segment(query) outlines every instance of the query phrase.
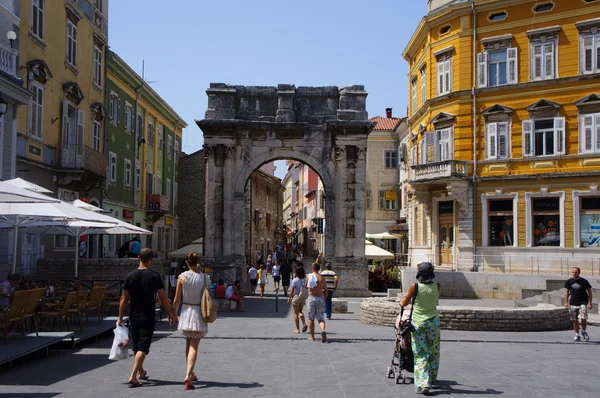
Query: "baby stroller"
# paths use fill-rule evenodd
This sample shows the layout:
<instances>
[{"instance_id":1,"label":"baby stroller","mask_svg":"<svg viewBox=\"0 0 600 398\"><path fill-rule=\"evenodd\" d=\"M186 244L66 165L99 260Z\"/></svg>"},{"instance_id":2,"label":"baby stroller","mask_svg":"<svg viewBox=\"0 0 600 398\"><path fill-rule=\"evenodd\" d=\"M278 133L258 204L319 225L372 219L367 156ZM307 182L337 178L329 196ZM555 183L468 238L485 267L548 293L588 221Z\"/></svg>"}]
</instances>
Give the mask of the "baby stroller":
<instances>
[{"instance_id":1,"label":"baby stroller","mask_svg":"<svg viewBox=\"0 0 600 398\"><path fill-rule=\"evenodd\" d=\"M388 378L394 378L396 384L404 384L406 381L406 376L405 372L414 372L414 358L411 343L411 331L414 329L411 323L412 313L412 307L409 315L404 317L404 307L402 307L401 312L398 316L395 323L395 333L394 354L390 365L387 369L387 374Z\"/></svg>"}]
</instances>

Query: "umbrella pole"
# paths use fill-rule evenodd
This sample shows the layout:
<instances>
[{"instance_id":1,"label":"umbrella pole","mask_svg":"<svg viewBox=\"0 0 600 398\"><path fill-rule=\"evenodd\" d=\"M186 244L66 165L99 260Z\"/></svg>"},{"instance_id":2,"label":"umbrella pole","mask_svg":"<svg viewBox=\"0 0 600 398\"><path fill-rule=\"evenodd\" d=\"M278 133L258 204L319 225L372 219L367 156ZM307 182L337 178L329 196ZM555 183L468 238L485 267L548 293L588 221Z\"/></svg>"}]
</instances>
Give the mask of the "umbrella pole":
<instances>
[{"instance_id":1,"label":"umbrella pole","mask_svg":"<svg viewBox=\"0 0 600 398\"><path fill-rule=\"evenodd\" d=\"M13 275L16 271L17 259L17 254L18 236L19 224L17 218L17 222L14 228L13 233L13 251L12 256L13 254L12 261L12 271Z\"/></svg>"},{"instance_id":2,"label":"umbrella pole","mask_svg":"<svg viewBox=\"0 0 600 398\"><path fill-rule=\"evenodd\" d=\"M78 271L79 245L80 236L79 235L79 228L76 229L76 234L75 234L77 238L76 240L75 257L75 278L79 277L78 276Z\"/></svg>"}]
</instances>

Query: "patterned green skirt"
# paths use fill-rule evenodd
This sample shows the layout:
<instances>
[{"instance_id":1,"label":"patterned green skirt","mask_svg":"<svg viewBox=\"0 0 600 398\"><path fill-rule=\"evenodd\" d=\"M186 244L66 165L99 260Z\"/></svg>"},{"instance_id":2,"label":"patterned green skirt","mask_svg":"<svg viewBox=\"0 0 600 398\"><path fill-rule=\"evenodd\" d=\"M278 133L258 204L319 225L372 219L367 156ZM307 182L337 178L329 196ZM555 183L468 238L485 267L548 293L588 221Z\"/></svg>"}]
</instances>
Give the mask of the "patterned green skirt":
<instances>
[{"instance_id":1,"label":"patterned green skirt","mask_svg":"<svg viewBox=\"0 0 600 398\"><path fill-rule=\"evenodd\" d=\"M415 326L415 330L412 334L412 339L411 343L414 356L414 373L415 379L414 381L415 391L419 388L427 387L431 388L433 381L437 378L440 358L440 320L438 315L425 321L418 326Z\"/></svg>"}]
</instances>

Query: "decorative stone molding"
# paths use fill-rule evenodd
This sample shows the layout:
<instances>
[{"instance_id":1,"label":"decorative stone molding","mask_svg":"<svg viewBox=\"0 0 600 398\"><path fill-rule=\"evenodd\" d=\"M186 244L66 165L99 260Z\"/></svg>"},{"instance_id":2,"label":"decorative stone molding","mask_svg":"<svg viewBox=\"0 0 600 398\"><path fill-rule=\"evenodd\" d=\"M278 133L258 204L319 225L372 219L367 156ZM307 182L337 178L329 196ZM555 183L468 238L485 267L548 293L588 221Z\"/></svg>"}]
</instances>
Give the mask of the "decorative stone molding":
<instances>
[{"instance_id":1,"label":"decorative stone molding","mask_svg":"<svg viewBox=\"0 0 600 398\"><path fill-rule=\"evenodd\" d=\"M423 206L426 214L430 214L432 207L432 201L431 192L419 190L412 188L407 189L407 194L411 200L415 201Z\"/></svg>"},{"instance_id":2,"label":"decorative stone molding","mask_svg":"<svg viewBox=\"0 0 600 398\"><path fill-rule=\"evenodd\" d=\"M203 146L204 152L204 157L208 159L209 158L214 158L215 154L215 150L214 146L210 145L205 145Z\"/></svg>"},{"instance_id":3,"label":"decorative stone molding","mask_svg":"<svg viewBox=\"0 0 600 398\"><path fill-rule=\"evenodd\" d=\"M359 160L366 160L367 152L367 147L358 147L357 150L357 155Z\"/></svg>"},{"instance_id":4,"label":"decorative stone molding","mask_svg":"<svg viewBox=\"0 0 600 398\"><path fill-rule=\"evenodd\" d=\"M533 206L532 199L537 198L555 197L559 198L560 226L560 247L565 247L565 191L552 192L548 192L548 188L541 188L540 193L534 192L525 192L526 216L526 247L533 247Z\"/></svg>"},{"instance_id":5,"label":"decorative stone molding","mask_svg":"<svg viewBox=\"0 0 600 398\"><path fill-rule=\"evenodd\" d=\"M501 190L496 190L494 194L481 194L481 200L482 208L481 206L482 218L482 246L489 246L489 229L488 206L489 200L498 199L512 199L513 203L513 246L518 248L518 193L508 193L504 194Z\"/></svg>"},{"instance_id":6,"label":"decorative stone molding","mask_svg":"<svg viewBox=\"0 0 600 398\"><path fill-rule=\"evenodd\" d=\"M225 149L225 157L228 158L233 158L235 154L235 146L226 146Z\"/></svg>"},{"instance_id":7,"label":"decorative stone molding","mask_svg":"<svg viewBox=\"0 0 600 398\"><path fill-rule=\"evenodd\" d=\"M341 146L335 146L334 149L334 159L339 162L345 160L346 158L346 151L345 147Z\"/></svg>"},{"instance_id":8,"label":"decorative stone molding","mask_svg":"<svg viewBox=\"0 0 600 398\"><path fill-rule=\"evenodd\" d=\"M447 190L450 196L454 198L459 202L460 206L460 212L464 215L468 214L469 208L469 187L468 183L462 182L454 182L454 181L447 184Z\"/></svg>"},{"instance_id":9,"label":"decorative stone molding","mask_svg":"<svg viewBox=\"0 0 600 398\"><path fill-rule=\"evenodd\" d=\"M243 159L246 164L249 164L251 161L252 160L251 149L247 147L244 147L242 153L243 151Z\"/></svg>"}]
</instances>

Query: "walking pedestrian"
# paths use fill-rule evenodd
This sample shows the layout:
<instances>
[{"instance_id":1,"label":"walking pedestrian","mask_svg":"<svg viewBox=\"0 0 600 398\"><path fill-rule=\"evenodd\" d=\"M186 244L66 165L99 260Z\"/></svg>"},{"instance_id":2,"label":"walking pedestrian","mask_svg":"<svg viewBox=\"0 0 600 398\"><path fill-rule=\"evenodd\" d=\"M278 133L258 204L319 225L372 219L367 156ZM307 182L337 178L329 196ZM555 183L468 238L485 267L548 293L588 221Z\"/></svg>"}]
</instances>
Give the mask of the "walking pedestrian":
<instances>
[{"instance_id":1,"label":"walking pedestrian","mask_svg":"<svg viewBox=\"0 0 600 398\"><path fill-rule=\"evenodd\" d=\"M260 297L264 297L265 287L267 283L267 270L265 265L263 263L257 273L260 287Z\"/></svg>"},{"instance_id":2,"label":"walking pedestrian","mask_svg":"<svg viewBox=\"0 0 600 398\"><path fill-rule=\"evenodd\" d=\"M327 286L324 278L319 274L320 266L316 263L312 263L312 272L307 279L306 286L309 291L309 295L307 301L310 337L307 339L310 341L314 341L314 331L315 327L314 322L316 318L318 322L321 330L322 343L327 343L327 335L325 329L326 326L324 317L325 305L325 300L327 296Z\"/></svg>"},{"instance_id":3,"label":"walking pedestrian","mask_svg":"<svg viewBox=\"0 0 600 398\"><path fill-rule=\"evenodd\" d=\"M280 280L280 269L279 262L275 261L273 266L272 269L272 274L274 282L274 289L276 292L278 288L279 290Z\"/></svg>"},{"instance_id":4,"label":"walking pedestrian","mask_svg":"<svg viewBox=\"0 0 600 398\"><path fill-rule=\"evenodd\" d=\"M303 311L304 306L305 306L308 293L306 286L306 274L303 268L299 268L296 272L296 276L292 282L292 287L287 302L292 304L294 312L294 320L296 328L294 332L296 334L300 333L300 319L303 326L301 331L306 333L307 327Z\"/></svg>"},{"instance_id":5,"label":"walking pedestrian","mask_svg":"<svg viewBox=\"0 0 600 398\"><path fill-rule=\"evenodd\" d=\"M189 270L183 273L178 277L176 293L174 303L174 309L176 314L181 304L182 306L181 315L179 321L178 328L186 338L186 347L185 352L187 369L184 381L186 390L194 389L195 387L192 382L198 380L194 371L197 358L198 348L201 338L207 334L208 328L207 323L203 320L201 312L201 298L205 286L210 286L210 277L200 271L198 264L199 257L197 253L192 251L186 256L186 263Z\"/></svg>"},{"instance_id":6,"label":"walking pedestrian","mask_svg":"<svg viewBox=\"0 0 600 398\"><path fill-rule=\"evenodd\" d=\"M581 270L577 267L573 267L572 272L572 278L568 279L565 284L566 291L565 296L565 308L569 310L570 318L573 324L575 335L573 339L575 341L580 341L581 339L579 332L580 330L580 324L579 320L581 320L581 336L583 336L585 340L589 340L589 336L586 331L588 314L588 309L592 310L592 287L588 281L580 276Z\"/></svg>"},{"instance_id":7,"label":"walking pedestrian","mask_svg":"<svg viewBox=\"0 0 600 398\"><path fill-rule=\"evenodd\" d=\"M149 353L155 326L155 313L156 303L155 296L157 292L162 305L168 313L169 325L177 321L177 317L173 312L166 294L161 276L157 273L149 269L153 255L151 248L143 248L139 256L139 267L127 275L124 281L123 292L120 302L119 311L118 325L122 325L124 315L128 302L131 301L129 319L133 344L134 364L128 383L130 388L140 387L142 383L138 380L147 378L147 373L143 366L145 358Z\"/></svg>"},{"instance_id":8,"label":"walking pedestrian","mask_svg":"<svg viewBox=\"0 0 600 398\"><path fill-rule=\"evenodd\" d=\"M281 283L284 293L286 297L288 293L288 289L290 285L291 273L291 267L290 262L286 261L281 264L280 271L279 269L281 279Z\"/></svg>"},{"instance_id":9,"label":"walking pedestrian","mask_svg":"<svg viewBox=\"0 0 600 398\"><path fill-rule=\"evenodd\" d=\"M258 273L257 266L255 263L250 269L248 273L251 286L251 295L255 295L257 285L258 281Z\"/></svg>"},{"instance_id":10,"label":"walking pedestrian","mask_svg":"<svg viewBox=\"0 0 600 398\"><path fill-rule=\"evenodd\" d=\"M320 273L325 279L327 286L327 296L325 306L326 312L326 316L327 320L331 320L332 314L332 301L333 295L338 285L338 278L337 274L333 271L330 263L325 264L325 270Z\"/></svg>"},{"instance_id":11,"label":"walking pedestrian","mask_svg":"<svg viewBox=\"0 0 600 398\"><path fill-rule=\"evenodd\" d=\"M437 303L441 287L439 283L434 283L434 267L431 263L423 262L418 265L418 272L416 276L419 283L412 284L405 297L401 300L400 305L404 307L411 303L412 296L416 294L412 316L412 323L414 327L411 344L414 356L414 382L416 394L428 395L438 375L440 356L440 321L437 309Z\"/></svg>"}]
</instances>

